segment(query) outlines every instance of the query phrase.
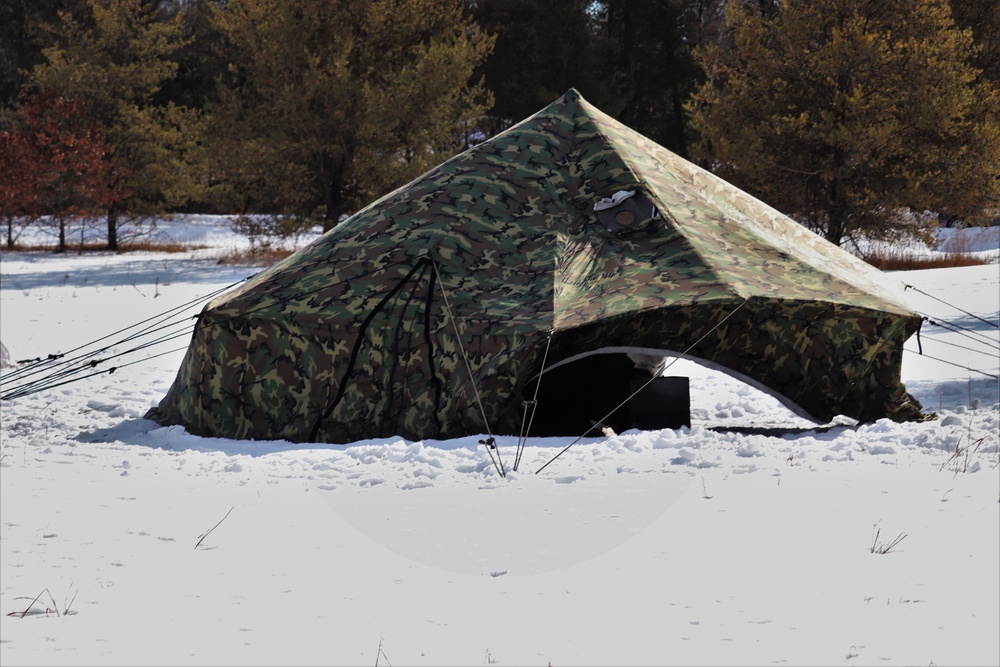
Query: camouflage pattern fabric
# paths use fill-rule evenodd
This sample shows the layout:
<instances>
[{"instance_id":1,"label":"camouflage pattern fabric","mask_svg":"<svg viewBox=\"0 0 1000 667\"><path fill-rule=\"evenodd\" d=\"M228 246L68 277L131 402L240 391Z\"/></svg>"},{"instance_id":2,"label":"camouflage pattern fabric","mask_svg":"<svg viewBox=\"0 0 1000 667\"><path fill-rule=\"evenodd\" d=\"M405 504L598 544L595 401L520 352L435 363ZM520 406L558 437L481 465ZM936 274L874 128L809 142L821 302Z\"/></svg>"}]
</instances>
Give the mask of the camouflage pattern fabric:
<instances>
[{"instance_id":1,"label":"camouflage pattern fabric","mask_svg":"<svg viewBox=\"0 0 1000 667\"><path fill-rule=\"evenodd\" d=\"M486 433L515 435L521 429L523 390L540 371L548 334L553 331L547 365L605 346L624 346L684 352L730 368L772 389L821 422L842 414L862 421L922 419L921 408L899 381L903 342L919 329L921 319L885 288L882 273L722 180L684 160L599 111L572 89L542 111L369 205L308 246L204 307L174 385L149 418L206 436L342 443L395 436L416 440ZM624 190L640 192L660 214L610 229L594 210L595 202Z\"/></svg>"}]
</instances>

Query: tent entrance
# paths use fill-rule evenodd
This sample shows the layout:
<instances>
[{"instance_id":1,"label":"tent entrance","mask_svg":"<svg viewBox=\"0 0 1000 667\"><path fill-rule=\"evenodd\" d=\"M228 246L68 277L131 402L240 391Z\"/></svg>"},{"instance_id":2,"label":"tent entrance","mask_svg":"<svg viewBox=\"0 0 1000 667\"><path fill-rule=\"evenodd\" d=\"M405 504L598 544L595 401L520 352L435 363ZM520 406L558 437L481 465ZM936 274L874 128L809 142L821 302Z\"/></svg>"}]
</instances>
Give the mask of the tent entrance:
<instances>
[{"instance_id":1,"label":"tent entrance","mask_svg":"<svg viewBox=\"0 0 1000 667\"><path fill-rule=\"evenodd\" d=\"M590 430L597 424L608 427L618 433L634 428L649 430L690 426L690 397L688 377L653 377L650 370L637 364L625 353L612 352L591 354L554 366L543 373L538 393L538 401L529 436L579 436L589 431L591 435L600 435L600 428ZM530 399L535 393L536 378L524 388L524 399Z\"/></svg>"}]
</instances>

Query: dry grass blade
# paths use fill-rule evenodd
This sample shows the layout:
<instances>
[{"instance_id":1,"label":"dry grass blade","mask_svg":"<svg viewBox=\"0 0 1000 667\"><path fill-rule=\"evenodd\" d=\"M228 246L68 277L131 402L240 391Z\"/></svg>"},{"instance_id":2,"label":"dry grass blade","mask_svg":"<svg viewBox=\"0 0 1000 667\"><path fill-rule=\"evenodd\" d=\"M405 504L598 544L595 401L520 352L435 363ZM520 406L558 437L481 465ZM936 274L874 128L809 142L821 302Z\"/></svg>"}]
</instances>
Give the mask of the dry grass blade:
<instances>
[{"instance_id":1,"label":"dry grass blade","mask_svg":"<svg viewBox=\"0 0 1000 667\"><path fill-rule=\"evenodd\" d=\"M380 637L375 663L375 667L379 667L379 659L384 658L386 663L388 667L392 667L392 666L384 652L382 646L384 639Z\"/></svg>"},{"instance_id":2,"label":"dry grass blade","mask_svg":"<svg viewBox=\"0 0 1000 667\"><path fill-rule=\"evenodd\" d=\"M17 612L10 612L6 615L12 617L24 618L29 614L44 614L55 613L57 617L61 615L49 589L45 588L35 597L23 611ZM47 607L42 611L32 611L35 605L46 592L48 594L52 604L51 608ZM24 596L16 599L27 599Z\"/></svg>"},{"instance_id":3,"label":"dry grass blade","mask_svg":"<svg viewBox=\"0 0 1000 667\"><path fill-rule=\"evenodd\" d=\"M942 471L952 463L955 463L954 471L956 476L960 473L968 473L970 470L970 462L973 457L985 443L986 435L967 445L963 448L961 445L962 438L960 437L954 450L946 461L941 465L940 470ZM971 468L974 472L976 467Z\"/></svg>"},{"instance_id":4,"label":"dry grass blade","mask_svg":"<svg viewBox=\"0 0 1000 667\"><path fill-rule=\"evenodd\" d=\"M956 443L955 450L945 462L941 466L939 470L942 471L953 461L958 458L962 454L962 450L961 445L962 437L961 435Z\"/></svg>"},{"instance_id":5,"label":"dry grass blade","mask_svg":"<svg viewBox=\"0 0 1000 667\"><path fill-rule=\"evenodd\" d=\"M211 528L201 535L198 540L193 549L197 549L207 536L212 532L227 518L234 508L235 507L231 507L224 517L216 524Z\"/></svg>"},{"instance_id":6,"label":"dry grass blade","mask_svg":"<svg viewBox=\"0 0 1000 667\"><path fill-rule=\"evenodd\" d=\"M880 533L880 529L877 528L877 523L873 526L874 534L870 550L871 553L876 554L887 554L898 545L901 541L907 537L907 533L903 532L899 533L893 540L887 543L879 542Z\"/></svg>"}]
</instances>

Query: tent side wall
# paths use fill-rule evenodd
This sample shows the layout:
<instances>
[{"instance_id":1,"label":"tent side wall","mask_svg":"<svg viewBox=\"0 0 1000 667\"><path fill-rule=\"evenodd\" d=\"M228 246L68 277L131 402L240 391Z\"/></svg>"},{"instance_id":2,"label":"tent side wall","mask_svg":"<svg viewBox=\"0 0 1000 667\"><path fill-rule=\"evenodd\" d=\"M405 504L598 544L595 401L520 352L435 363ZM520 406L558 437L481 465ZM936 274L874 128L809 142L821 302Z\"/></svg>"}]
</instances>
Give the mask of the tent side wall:
<instances>
[{"instance_id":1,"label":"tent side wall","mask_svg":"<svg viewBox=\"0 0 1000 667\"><path fill-rule=\"evenodd\" d=\"M214 319L209 313L202 313L175 381L159 405L146 416L162 424L181 424L193 434L238 439L278 439L301 440L301 434L318 416L317 399L329 393L335 375L330 360L336 358L339 347L333 339L320 340L267 321L228 318Z\"/></svg>"},{"instance_id":2,"label":"tent side wall","mask_svg":"<svg viewBox=\"0 0 1000 667\"><path fill-rule=\"evenodd\" d=\"M238 439L283 439L295 442L347 443L370 438L399 436L409 439L444 438L484 432L499 422L514 399L520 407L516 384L525 350L530 358L534 351L525 336L470 332L465 328L461 347L439 299L428 299L432 285L423 279L375 312L363 325L342 330L293 330L273 322L202 313L175 382L158 406L145 416L165 425L182 424L193 434Z\"/></svg>"},{"instance_id":3,"label":"tent side wall","mask_svg":"<svg viewBox=\"0 0 1000 667\"><path fill-rule=\"evenodd\" d=\"M903 342L919 327L919 318L904 318L896 315L839 305L753 299L737 310L738 302L686 307L608 318L597 323L558 332L553 341L549 364L601 347L630 347L679 350L736 371L787 398L820 423L842 414L865 422L887 417L900 421L919 417L921 405L907 393L899 378Z\"/></svg>"}]
</instances>

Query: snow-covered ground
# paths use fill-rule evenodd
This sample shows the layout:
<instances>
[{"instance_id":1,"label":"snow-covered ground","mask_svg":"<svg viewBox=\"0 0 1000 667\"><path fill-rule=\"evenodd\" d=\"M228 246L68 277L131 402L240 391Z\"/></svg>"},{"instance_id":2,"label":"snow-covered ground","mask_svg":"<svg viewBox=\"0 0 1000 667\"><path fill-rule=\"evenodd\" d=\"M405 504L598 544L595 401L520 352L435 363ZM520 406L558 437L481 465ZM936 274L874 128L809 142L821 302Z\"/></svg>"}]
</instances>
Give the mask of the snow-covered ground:
<instances>
[{"instance_id":1,"label":"snow-covered ground","mask_svg":"<svg viewBox=\"0 0 1000 667\"><path fill-rule=\"evenodd\" d=\"M591 664L1000 665L1000 408L997 320L1000 314L1000 228L991 228L961 243L993 259L988 266L898 273L913 307L935 321L962 327L957 333L927 324L905 353L903 373L908 389L940 418L926 423L890 423L811 429L768 395L684 361L668 372L691 375L693 428L583 439L538 474L534 474L574 438L530 438L518 471L501 478L476 437L442 441L367 441L341 446L201 438L142 419L170 387L187 343L186 335L136 356L167 353L130 366L124 356L113 373L99 365L94 376L0 404L0 656L1 664L359 664ZM182 254L0 254L0 338L15 361L65 352L239 281L251 270L217 265L218 253L244 245L219 218L199 217L159 225L172 239L209 246ZM516 439L500 438L500 454L509 469ZM783 427L784 435L749 433L746 427ZM4 370L3 392L15 384Z\"/></svg>"}]
</instances>

